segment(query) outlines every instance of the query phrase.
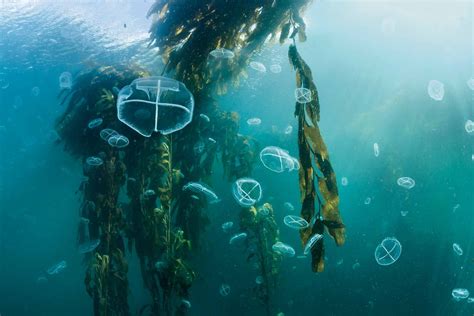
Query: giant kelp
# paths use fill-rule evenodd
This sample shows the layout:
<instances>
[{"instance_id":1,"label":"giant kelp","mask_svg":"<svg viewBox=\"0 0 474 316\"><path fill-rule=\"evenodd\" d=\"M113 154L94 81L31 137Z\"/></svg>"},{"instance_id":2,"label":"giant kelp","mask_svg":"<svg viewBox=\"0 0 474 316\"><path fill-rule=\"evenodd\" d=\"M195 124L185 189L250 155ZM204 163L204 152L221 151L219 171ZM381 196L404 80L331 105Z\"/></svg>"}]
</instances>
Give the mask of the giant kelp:
<instances>
[{"instance_id":1,"label":"giant kelp","mask_svg":"<svg viewBox=\"0 0 474 316\"><path fill-rule=\"evenodd\" d=\"M296 103L295 114L298 118L298 140L300 163L299 177L302 205L301 216L311 224L315 218L314 225L300 231L301 239L305 246L312 234L322 234L325 226L338 245L342 245L345 241L345 228L339 213L339 198L336 177L329 160L328 151L320 133L318 125L320 110L319 98L310 67L306 63L299 54L295 45L289 47L289 57L290 63L296 71L296 87L309 89L311 93L311 101L307 103ZM324 270L324 245L322 240L311 249L313 271L320 272Z\"/></svg>"}]
</instances>

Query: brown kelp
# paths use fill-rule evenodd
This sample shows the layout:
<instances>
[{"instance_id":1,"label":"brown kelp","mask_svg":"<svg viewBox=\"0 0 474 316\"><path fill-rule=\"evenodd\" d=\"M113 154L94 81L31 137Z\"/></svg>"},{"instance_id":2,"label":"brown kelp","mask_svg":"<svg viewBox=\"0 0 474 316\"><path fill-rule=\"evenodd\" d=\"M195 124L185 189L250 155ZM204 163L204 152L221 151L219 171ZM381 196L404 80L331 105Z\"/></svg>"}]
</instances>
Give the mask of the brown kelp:
<instances>
[{"instance_id":1,"label":"brown kelp","mask_svg":"<svg viewBox=\"0 0 474 316\"><path fill-rule=\"evenodd\" d=\"M300 164L299 177L302 205L301 216L310 223L315 217L315 224L300 231L302 242L304 246L313 234L323 234L325 226L335 240L337 245L342 245L345 241L345 227L339 213L339 198L336 177L331 165L327 149L319 130L318 124L320 112L319 96L309 67L299 54L294 44L289 49L289 57L290 63L296 71L296 84L298 88L304 88L310 90L311 100L305 103L296 102L295 114L298 118L298 140ZM321 272L324 268L324 245L322 239L311 248L313 272ZM315 178L317 183L315 187Z\"/></svg>"}]
</instances>

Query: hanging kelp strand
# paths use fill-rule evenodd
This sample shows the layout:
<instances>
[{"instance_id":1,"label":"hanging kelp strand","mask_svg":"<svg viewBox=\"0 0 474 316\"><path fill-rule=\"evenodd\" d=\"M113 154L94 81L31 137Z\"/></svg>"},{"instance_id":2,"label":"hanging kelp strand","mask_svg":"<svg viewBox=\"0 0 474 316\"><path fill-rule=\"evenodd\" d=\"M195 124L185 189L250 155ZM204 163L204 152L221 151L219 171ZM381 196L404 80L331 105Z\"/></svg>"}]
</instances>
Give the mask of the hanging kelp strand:
<instances>
[{"instance_id":1,"label":"hanging kelp strand","mask_svg":"<svg viewBox=\"0 0 474 316\"><path fill-rule=\"evenodd\" d=\"M289 59L290 63L296 71L296 82L298 89L306 89L304 93L310 93L309 98L296 103L295 114L298 118L298 142L300 163L299 178L302 206L301 215L310 225L304 229L300 230L300 236L304 247L315 234L323 234L325 226L338 245L343 245L345 241L345 227L339 212L339 199L335 174L330 163L327 149L319 130L318 123L320 116L319 96L309 67L298 53L295 45L289 47ZM311 247L312 263L313 272L320 272L324 270L324 246L322 238ZM317 181L317 188L314 186ZM314 158L314 167L312 162Z\"/></svg>"}]
</instances>

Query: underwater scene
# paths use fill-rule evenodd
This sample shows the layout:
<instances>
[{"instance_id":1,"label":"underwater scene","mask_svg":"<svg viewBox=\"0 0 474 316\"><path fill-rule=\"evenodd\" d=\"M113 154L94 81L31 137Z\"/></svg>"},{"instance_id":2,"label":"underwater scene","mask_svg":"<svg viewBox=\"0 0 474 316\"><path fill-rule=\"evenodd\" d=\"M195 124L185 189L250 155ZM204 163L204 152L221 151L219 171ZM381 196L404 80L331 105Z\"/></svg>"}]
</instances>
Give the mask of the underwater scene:
<instances>
[{"instance_id":1,"label":"underwater scene","mask_svg":"<svg viewBox=\"0 0 474 316\"><path fill-rule=\"evenodd\" d=\"M473 1L215 0L1 0L0 5L0 316L149 316L170 316L445 315L474 315L474 124Z\"/></svg>"}]
</instances>

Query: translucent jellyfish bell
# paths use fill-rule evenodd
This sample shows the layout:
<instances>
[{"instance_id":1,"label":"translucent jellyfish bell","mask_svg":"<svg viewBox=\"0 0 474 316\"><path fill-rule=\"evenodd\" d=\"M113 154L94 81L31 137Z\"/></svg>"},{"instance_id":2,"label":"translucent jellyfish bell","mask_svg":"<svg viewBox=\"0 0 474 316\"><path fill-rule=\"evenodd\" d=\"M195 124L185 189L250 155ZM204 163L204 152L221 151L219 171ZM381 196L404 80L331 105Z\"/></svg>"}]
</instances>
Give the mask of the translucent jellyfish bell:
<instances>
[{"instance_id":1,"label":"translucent jellyfish bell","mask_svg":"<svg viewBox=\"0 0 474 316\"><path fill-rule=\"evenodd\" d=\"M415 180L409 177L399 177L401 178L397 179L397 184L402 187L406 189L412 189L415 185Z\"/></svg>"},{"instance_id":2,"label":"translucent jellyfish bell","mask_svg":"<svg viewBox=\"0 0 474 316\"><path fill-rule=\"evenodd\" d=\"M306 88L303 87L295 89L295 96L296 102L304 104L304 103L308 103L312 101L312 97L311 90L310 90Z\"/></svg>"},{"instance_id":3,"label":"translucent jellyfish bell","mask_svg":"<svg viewBox=\"0 0 474 316\"><path fill-rule=\"evenodd\" d=\"M272 250L284 256L289 257L293 257L295 254L295 250L290 246L284 243L279 241L272 246Z\"/></svg>"},{"instance_id":4,"label":"translucent jellyfish bell","mask_svg":"<svg viewBox=\"0 0 474 316\"><path fill-rule=\"evenodd\" d=\"M292 215L288 215L284 217L284 224L289 227L293 229L297 229L298 230L306 228L310 225L309 224L304 218L297 216Z\"/></svg>"},{"instance_id":5,"label":"translucent jellyfish bell","mask_svg":"<svg viewBox=\"0 0 474 316\"><path fill-rule=\"evenodd\" d=\"M34 87L33 87L31 91L32 95L36 97L40 95L40 88L36 86Z\"/></svg>"},{"instance_id":6,"label":"translucent jellyfish bell","mask_svg":"<svg viewBox=\"0 0 474 316\"><path fill-rule=\"evenodd\" d=\"M109 138L113 136L119 135L119 133L118 132L114 130L109 128L105 128L100 131L100 136L104 141L108 141Z\"/></svg>"},{"instance_id":7,"label":"translucent jellyfish bell","mask_svg":"<svg viewBox=\"0 0 474 316\"><path fill-rule=\"evenodd\" d=\"M234 224L232 221L227 222L223 223L221 227L222 227L222 229L225 233L229 232L232 228Z\"/></svg>"},{"instance_id":8,"label":"translucent jellyfish bell","mask_svg":"<svg viewBox=\"0 0 474 316\"><path fill-rule=\"evenodd\" d=\"M463 255L463 249L461 248L459 244L455 243L453 243L452 248L453 246L453 251L454 251L456 255L461 256Z\"/></svg>"},{"instance_id":9,"label":"translucent jellyfish bell","mask_svg":"<svg viewBox=\"0 0 474 316\"><path fill-rule=\"evenodd\" d=\"M90 240L83 243L79 245L78 250L79 253L82 254L88 253L93 251L98 247L100 243L100 239L96 239L94 240Z\"/></svg>"},{"instance_id":10,"label":"translucent jellyfish bell","mask_svg":"<svg viewBox=\"0 0 474 316\"><path fill-rule=\"evenodd\" d=\"M445 92L443 83L437 80L431 80L428 85L428 88L427 88L429 96L433 99L437 101L441 101L444 97Z\"/></svg>"},{"instance_id":11,"label":"translucent jellyfish bell","mask_svg":"<svg viewBox=\"0 0 474 316\"><path fill-rule=\"evenodd\" d=\"M58 274L64 270L67 266L67 262L63 260L61 261L47 269L47 271L46 271L49 275L53 275Z\"/></svg>"},{"instance_id":12,"label":"translucent jellyfish bell","mask_svg":"<svg viewBox=\"0 0 474 316\"><path fill-rule=\"evenodd\" d=\"M235 244L246 239L247 237L247 233L244 232L233 235L229 240L229 243L230 245Z\"/></svg>"},{"instance_id":13,"label":"translucent jellyfish bell","mask_svg":"<svg viewBox=\"0 0 474 316\"><path fill-rule=\"evenodd\" d=\"M250 126L257 126L261 124L261 120L260 118L254 117L255 118L250 118L247 120L247 124Z\"/></svg>"},{"instance_id":14,"label":"translucent jellyfish bell","mask_svg":"<svg viewBox=\"0 0 474 316\"><path fill-rule=\"evenodd\" d=\"M374 156L377 157L379 156L380 152L379 144L378 143L374 143L373 146Z\"/></svg>"},{"instance_id":15,"label":"translucent jellyfish bell","mask_svg":"<svg viewBox=\"0 0 474 316\"><path fill-rule=\"evenodd\" d=\"M470 294L468 290L464 288L456 288L452 290L452 297L457 300L459 301L460 300L468 298Z\"/></svg>"},{"instance_id":16,"label":"translucent jellyfish bell","mask_svg":"<svg viewBox=\"0 0 474 316\"><path fill-rule=\"evenodd\" d=\"M110 137L109 137L107 141L110 146L118 148L123 148L129 145L129 140L126 136L120 135L114 135Z\"/></svg>"},{"instance_id":17,"label":"translucent jellyfish bell","mask_svg":"<svg viewBox=\"0 0 474 316\"><path fill-rule=\"evenodd\" d=\"M131 128L143 136L150 137L153 132L160 132L165 135L175 132L183 128L191 122L194 108L194 100L193 96L183 83L166 77L156 76L157 77L140 78L135 80L129 85L122 88L118 94L117 105L118 119Z\"/></svg>"},{"instance_id":18,"label":"translucent jellyfish bell","mask_svg":"<svg viewBox=\"0 0 474 316\"><path fill-rule=\"evenodd\" d=\"M210 56L216 59L230 59L234 58L235 54L230 50L223 48L217 48L209 53Z\"/></svg>"},{"instance_id":19,"label":"translucent jellyfish bell","mask_svg":"<svg viewBox=\"0 0 474 316\"><path fill-rule=\"evenodd\" d=\"M470 120L467 120L465 124L465 129L468 134L473 134L474 132L474 122Z\"/></svg>"},{"instance_id":20,"label":"translucent jellyfish bell","mask_svg":"<svg viewBox=\"0 0 474 316\"><path fill-rule=\"evenodd\" d=\"M72 77L71 73L67 72L62 72L59 78L59 87L62 89L71 89L72 85Z\"/></svg>"},{"instance_id":21,"label":"translucent jellyfish bell","mask_svg":"<svg viewBox=\"0 0 474 316\"><path fill-rule=\"evenodd\" d=\"M88 123L88 128L91 129L93 129L99 126L103 123L103 119L101 118L97 118L92 120Z\"/></svg>"},{"instance_id":22,"label":"translucent jellyfish bell","mask_svg":"<svg viewBox=\"0 0 474 316\"><path fill-rule=\"evenodd\" d=\"M248 207L252 206L260 200L262 196L262 189L260 183L253 179L249 178L242 178L235 181L233 185L233 195L235 199L241 206Z\"/></svg>"},{"instance_id":23,"label":"translucent jellyfish bell","mask_svg":"<svg viewBox=\"0 0 474 316\"><path fill-rule=\"evenodd\" d=\"M276 74L281 72L282 71L282 67L278 64L274 64L270 66L270 70L271 72Z\"/></svg>"},{"instance_id":24,"label":"translucent jellyfish bell","mask_svg":"<svg viewBox=\"0 0 474 316\"><path fill-rule=\"evenodd\" d=\"M264 73L266 72L266 67L262 63L254 61L250 62L250 67L255 70L259 72Z\"/></svg>"},{"instance_id":25,"label":"translucent jellyfish bell","mask_svg":"<svg viewBox=\"0 0 474 316\"><path fill-rule=\"evenodd\" d=\"M390 265L397 261L401 255L402 247L400 243L396 238L392 237L387 237L377 246L374 254L376 260L378 264L383 266Z\"/></svg>"},{"instance_id":26,"label":"translucent jellyfish bell","mask_svg":"<svg viewBox=\"0 0 474 316\"><path fill-rule=\"evenodd\" d=\"M230 286L227 284L221 284L219 291L219 292L221 296L225 297L229 295L231 290Z\"/></svg>"},{"instance_id":27,"label":"translucent jellyfish bell","mask_svg":"<svg viewBox=\"0 0 474 316\"><path fill-rule=\"evenodd\" d=\"M220 201L217 195L209 188L203 184L195 182L190 182L183 186L183 191L189 191L203 195L210 204L212 204L216 203Z\"/></svg>"},{"instance_id":28,"label":"translucent jellyfish bell","mask_svg":"<svg viewBox=\"0 0 474 316\"><path fill-rule=\"evenodd\" d=\"M93 156L89 157L86 160L87 165L94 167L95 167L99 166L103 164L103 160L99 157Z\"/></svg>"},{"instance_id":29,"label":"translucent jellyfish bell","mask_svg":"<svg viewBox=\"0 0 474 316\"><path fill-rule=\"evenodd\" d=\"M274 172L281 173L285 171L291 171L295 169L295 163L294 158L289 155L287 151L275 146L270 146L264 148L260 153L260 158L263 165L268 169Z\"/></svg>"},{"instance_id":30,"label":"translucent jellyfish bell","mask_svg":"<svg viewBox=\"0 0 474 316\"><path fill-rule=\"evenodd\" d=\"M316 234L312 236L307 242L304 249L304 255L308 255L316 243L323 239L323 235L321 234Z\"/></svg>"}]
</instances>

